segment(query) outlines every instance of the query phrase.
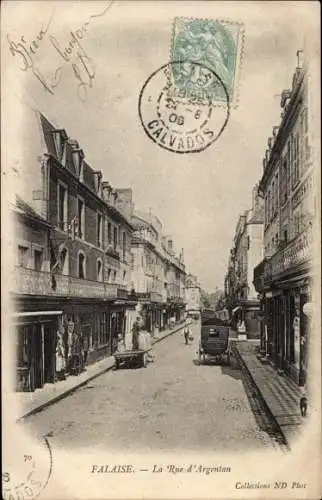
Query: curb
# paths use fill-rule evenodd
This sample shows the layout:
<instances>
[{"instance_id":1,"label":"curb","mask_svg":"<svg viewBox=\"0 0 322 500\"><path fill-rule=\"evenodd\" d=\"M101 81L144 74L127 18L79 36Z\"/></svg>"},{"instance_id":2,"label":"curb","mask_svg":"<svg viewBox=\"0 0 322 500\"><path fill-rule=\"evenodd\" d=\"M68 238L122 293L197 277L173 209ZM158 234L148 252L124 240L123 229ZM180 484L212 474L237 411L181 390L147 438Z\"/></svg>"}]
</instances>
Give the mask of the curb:
<instances>
[{"instance_id":1,"label":"curb","mask_svg":"<svg viewBox=\"0 0 322 500\"><path fill-rule=\"evenodd\" d=\"M155 339L152 341L152 345L153 345L176 333L180 330L184 328L184 325L180 325L179 327L168 332L167 334L160 338Z\"/></svg>"},{"instance_id":2,"label":"curb","mask_svg":"<svg viewBox=\"0 0 322 500\"><path fill-rule=\"evenodd\" d=\"M59 394L55 396L49 400L30 410L16 420L16 422L20 422L26 418L30 416L38 413L42 411L47 407L52 405L68 396L94 379L103 374L113 369L115 365L114 360L111 365L92 375L90 377L74 386ZM162 337L154 340L151 345L153 345L163 340L169 336L172 335L182 329L184 325L181 325L177 328L172 330Z\"/></svg>"},{"instance_id":3,"label":"curb","mask_svg":"<svg viewBox=\"0 0 322 500\"><path fill-rule=\"evenodd\" d=\"M272 422L280 434L282 440L282 444L287 447L288 451L290 451L290 445L281 427L266 401L261 391L255 381L253 377L237 347L234 342L231 345L231 350L233 354L240 364L242 372L248 377L256 392L256 394L269 418Z\"/></svg>"},{"instance_id":4,"label":"curb","mask_svg":"<svg viewBox=\"0 0 322 500\"><path fill-rule=\"evenodd\" d=\"M30 416L40 412L47 407L52 405L68 396L81 387L87 384L87 383L113 368L115 363L113 361L113 364L99 372L92 375L90 377L74 386L59 394L48 401L39 405L39 406L29 411L17 419L16 422L19 422Z\"/></svg>"}]
</instances>

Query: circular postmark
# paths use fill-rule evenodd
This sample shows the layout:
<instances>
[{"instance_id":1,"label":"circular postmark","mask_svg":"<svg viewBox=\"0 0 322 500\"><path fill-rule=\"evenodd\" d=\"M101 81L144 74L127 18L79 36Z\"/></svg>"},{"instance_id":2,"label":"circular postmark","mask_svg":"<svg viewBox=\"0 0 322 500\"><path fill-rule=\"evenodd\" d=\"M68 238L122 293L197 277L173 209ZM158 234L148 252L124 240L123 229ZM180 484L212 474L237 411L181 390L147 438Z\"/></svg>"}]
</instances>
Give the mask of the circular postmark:
<instances>
[{"instance_id":1,"label":"circular postmark","mask_svg":"<svg viewBox=\"0 0 322 500\"><path fill-rule=\"evenodd\" d=\"M173 61L162 66L150 75L142 87L139 98L139 116L143 127L148 137L162 148L179 154L200 152L204 150L216 141L222 133L228 122L230 109L229 104L229 95L221 78L211 69L199 63L191 61ZM214 88L221 89L221 103L216 102Z\"/></svg>"},{"instance_id":2,"label":"circular postmark","mask_svg":"<svg viewBox=\"0 0 322 500\"><path fill-rule=\"evenodd\" d=\"M6 500L23 500L36 498L46 486L52 473L52 453L47 437L37 438L37 442L33 443L32 450L30 443L27 445L21 444L18 449L17 446L10 448L4 457L2 475L2 484L3 498Z\"/></svg>"}]
</instances>

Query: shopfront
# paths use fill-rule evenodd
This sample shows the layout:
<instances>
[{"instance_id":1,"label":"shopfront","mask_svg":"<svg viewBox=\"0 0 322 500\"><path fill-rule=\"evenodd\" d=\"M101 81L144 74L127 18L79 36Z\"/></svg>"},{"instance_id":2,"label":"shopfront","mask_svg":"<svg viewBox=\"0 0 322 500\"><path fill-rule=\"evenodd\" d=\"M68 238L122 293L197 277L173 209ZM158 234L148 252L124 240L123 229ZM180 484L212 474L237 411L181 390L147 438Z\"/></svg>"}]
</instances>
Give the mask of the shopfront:
<instances>
[{"instance_id":1,"label":"shopfront","mask_svg":"<svg viewBox=\"0 0 322 500\"><path fill-rule=\"evenodd\" d=\"M16 351L17 361L16 366L17 374L16 387L18 391L33 391L36 389L41 388L47 383L54 383L55 379L57 333L61 319L62 311L36 311L34 312L22 312L15 314L13 327L15 331L16 339Z\"/></svg>"}]
</instances>

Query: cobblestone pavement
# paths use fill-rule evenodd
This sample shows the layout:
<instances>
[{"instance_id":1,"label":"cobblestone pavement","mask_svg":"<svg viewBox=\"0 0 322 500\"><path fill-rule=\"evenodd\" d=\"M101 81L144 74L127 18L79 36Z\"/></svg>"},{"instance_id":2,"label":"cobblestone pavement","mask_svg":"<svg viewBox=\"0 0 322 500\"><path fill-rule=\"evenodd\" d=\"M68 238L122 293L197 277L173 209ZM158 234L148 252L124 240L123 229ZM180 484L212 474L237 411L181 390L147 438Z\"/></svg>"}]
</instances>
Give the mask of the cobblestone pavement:
<instances>
[{"instance_id":1,"label":"cobblestone pavement","mask_svg":"<svg viewBox=\"0 0 322 500\"><path fill-rule=\"evenodd\" d=\"M273 437L263 429L253 413L243 383L240 370L233 359L230 366L223 366L212 364L200 365L197 361L197 350L199 338L199 326L197 322L193 327L194 342L189 346L185 345L182 331L155 345L153 351L156 358L146 368L136 369L122 369L105 373L64 399L38 413L27 418L22 424L33 434L45 434L49 436L52 444L57 448L99 445L120 451L205 451L216 450L237 451L270 448L278 448Z\"/></svg>"}]
</instances>

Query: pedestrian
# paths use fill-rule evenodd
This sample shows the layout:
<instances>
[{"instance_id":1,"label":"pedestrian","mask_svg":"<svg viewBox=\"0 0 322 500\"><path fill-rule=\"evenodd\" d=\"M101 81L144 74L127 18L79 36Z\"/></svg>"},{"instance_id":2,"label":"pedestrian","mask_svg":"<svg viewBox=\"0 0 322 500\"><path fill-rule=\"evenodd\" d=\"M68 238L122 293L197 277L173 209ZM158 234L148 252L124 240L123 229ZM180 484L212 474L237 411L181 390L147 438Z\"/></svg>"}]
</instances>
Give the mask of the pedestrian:
<instances>
[{"instance_id":1,"label":"pedestrian","mask_svg":"<svg viewBox=\"0 0 322 500\"><path fill-rule=\"evenodd\" d=\"M186 322L184 327L184 331L183 334L184 332L185 345L189 345L190 330L188 322Z\"/></svg>"},{"instance_id":2,"label":"pedestrian","mask_svg":"<svg viewBox=\"0 0 322 500\"><path fill-rule=\"evenodd\" d=\"M132 346L134 350L138 350L139 348L139 341L140 323L140 318L141 317L137 316L132 328Z\"/></svg>"},{"instance_id":3,"label":"pedestrian","mask_svg":"<svg viewBox=\"0 0 322 500\"><path fill-rule=\"evenodd\" d=\"M157 321L155 324L154 335L154 337L157 338L159 337L159 326Z\"/></svg>"},{"instance_id":4,"label":"pedestrian","mask_svg":"<svg viewBox=\"0 0 322 500\"><path fill-rule=\"evenodd\" d=\"M65 375L66 364L65 357L65 349L64 345L63 338L60 332L58 330L57 334L56 355L56 369L57 379L59 380L63 380L66 378Z\"/></svg>"}]
</instances>

